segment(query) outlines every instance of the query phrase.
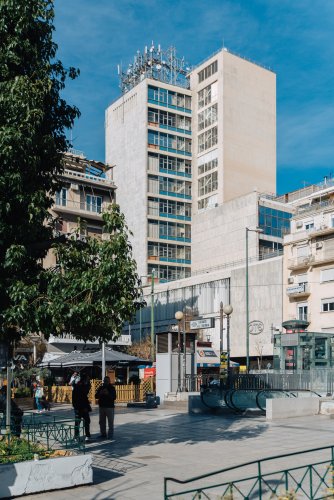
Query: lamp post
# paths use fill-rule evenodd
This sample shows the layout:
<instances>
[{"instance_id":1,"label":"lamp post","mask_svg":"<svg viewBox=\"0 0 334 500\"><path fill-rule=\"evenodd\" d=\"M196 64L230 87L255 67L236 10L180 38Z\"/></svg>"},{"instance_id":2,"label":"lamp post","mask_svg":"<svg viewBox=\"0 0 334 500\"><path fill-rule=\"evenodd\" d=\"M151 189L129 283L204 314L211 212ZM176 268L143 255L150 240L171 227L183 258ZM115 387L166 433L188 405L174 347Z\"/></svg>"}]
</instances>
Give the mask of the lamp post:
<instances>
[{"instance_id":1,"label":"lamp post","mask_svg":"<svg viewBox=\"0 0 334 500\"><path fill-rule=\"evenodd\" d=\"M184 316L182 311L177 311L175 314L175 318L178 322L178 381L177 392L181 392L181 342L181 322Z\"/></svg>"},{"instance_id":2,"label":"lamp post","mask_svg":"<svg viewBox=\"0 0 334 500\"><path fill-rule=\"evenodd\" d=\"M230 370L230 315L232 314L233 310L233 309L232 305L228 304L228 305L223 306L223 311L227 318L227 331L226 329L227 337L227 379L229 382Z\"/></svg>"},{"instance_id":3,"label":"lamp post","mask_svg":"<svg viewBox=\"0 0 334 500\"><path fill-rule=\"evenodd\" d=\"M247 227L246 228L246 283L246 364L247 374L249 371L249 264L248 237L248 233L251 232L261 233L264 231L263 230L259 228L251 229Z\"/></svg>"},{"instance_id":4,"label":"lamp post","mask_svg":"<svg viewBox=\"0 0 334 500\"><path fill-rule=\"evenodd\" d=\"M153 363L155 359L155 350L154 323L154 287L155 275L155 271L153 268L151 276L151 359Z\"/></svg>"}]
</instances>

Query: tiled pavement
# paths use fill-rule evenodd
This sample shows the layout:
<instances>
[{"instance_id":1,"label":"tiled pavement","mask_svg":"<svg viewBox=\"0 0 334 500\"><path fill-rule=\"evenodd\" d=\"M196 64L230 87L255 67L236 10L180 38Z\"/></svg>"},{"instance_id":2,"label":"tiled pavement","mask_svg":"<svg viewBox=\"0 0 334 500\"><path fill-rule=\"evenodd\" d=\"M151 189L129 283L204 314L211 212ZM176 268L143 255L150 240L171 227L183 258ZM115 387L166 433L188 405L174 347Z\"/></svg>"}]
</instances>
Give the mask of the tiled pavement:
<instances>
[{"instance_id":1,"label":"tiled pavement","mask_svg":"<svg viewBox=\"0 0 334 500\"><path fill-rule=\"evenodd\" d=\"M187 478L263 457L334 444L334 421L326 416L320 416L297 418L268 422L261 416L247 418L228 415L189 415L168 409L156 409L152 410L117 408L115 420L115 440L111 442L95 440L87 445L87 451L93 454L94 474L94 485L38 495L26 496L24 500L64 500L71 499L75 496L81 500L100 500L104 499L127 500L158 500L163 498L163 476ZM98 421L97 410L93 410L92 425L93 436L98 434ZM58 414L69 414L69 407L62 406L52 410Z\"/></svg>"}]
</instances>

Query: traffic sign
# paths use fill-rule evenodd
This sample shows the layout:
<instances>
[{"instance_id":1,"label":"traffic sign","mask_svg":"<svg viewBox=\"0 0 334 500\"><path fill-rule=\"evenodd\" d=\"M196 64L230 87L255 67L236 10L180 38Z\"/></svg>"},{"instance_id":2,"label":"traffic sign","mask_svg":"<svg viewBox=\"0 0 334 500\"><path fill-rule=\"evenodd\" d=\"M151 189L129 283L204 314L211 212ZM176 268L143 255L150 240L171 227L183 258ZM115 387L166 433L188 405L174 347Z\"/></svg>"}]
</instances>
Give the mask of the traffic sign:
<instances>
[{"instance_id":1,"label":"traffic sign","mask_svg":"<svg viewBox=\"0 0 334 500\"><path fill-rule=\"evenodd\" d=\"M214 328L215 324L215 318L213 317L209 318L205 318L201 319L193 320L190 321L190 329L192 330L199 329L203 329Z\"/></svg>"}]
</instances>

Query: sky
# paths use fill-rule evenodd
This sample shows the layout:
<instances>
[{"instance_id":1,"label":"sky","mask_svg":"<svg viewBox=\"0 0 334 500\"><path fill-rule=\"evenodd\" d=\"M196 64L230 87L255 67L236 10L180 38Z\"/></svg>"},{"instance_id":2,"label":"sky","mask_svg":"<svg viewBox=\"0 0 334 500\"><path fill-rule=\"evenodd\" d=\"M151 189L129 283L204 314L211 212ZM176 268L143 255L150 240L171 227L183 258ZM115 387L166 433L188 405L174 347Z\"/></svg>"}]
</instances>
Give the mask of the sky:
<instances>
[{"instance_id":1,"label":"sky","mask_svg":"<svg viewBox=\"0 0 334 500\"><path fill-rule=\"evenodd\" d=\"M68 80L64 96L70 104L74 104L81 110L81 117L76 123L71 135L74 147L83 151L89 159L105 161L104 128L104 113L109 104L120 95L117 67L121 62L125 68L138 50L142 50L153 41L164 49L174 45L179 56L184 56L189 65L196 65L224 46L233 52L271 69L277 74L277 193L281 194L323 180L324 176L334 176L334 0L55 0L55 28L54 39L59 47L58 56L66 67L73 66L80 69L80 77L74 81Z\"/></svg>"}]
</instances>

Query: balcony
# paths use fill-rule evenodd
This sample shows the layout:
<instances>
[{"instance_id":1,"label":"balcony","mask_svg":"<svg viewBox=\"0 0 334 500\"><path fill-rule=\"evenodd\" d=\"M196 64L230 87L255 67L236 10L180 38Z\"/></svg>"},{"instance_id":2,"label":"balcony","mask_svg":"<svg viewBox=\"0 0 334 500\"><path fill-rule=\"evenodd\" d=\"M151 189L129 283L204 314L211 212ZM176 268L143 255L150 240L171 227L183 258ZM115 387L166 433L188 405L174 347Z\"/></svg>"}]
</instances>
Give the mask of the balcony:
<instances>
[{"instance_id":1,"label":"balcony","mask_svg":"<svg viewBox=\"0 0 334 500\"><path fill-rule=\"evenodd\" d=\"M308 238L311 239L316 237L325 236L334 233L334 227L332 227L327 225L323 225L321 226L316 228L312 228L312 229L308 231Z\"/></svg>"},{"instance_id":2,"label":"balcony","mask_svg":"<svg viewBox=\"0 0 334 500\"><path fill-rule=\"evenodd\" d=\"M312 255L308 255L310 256L302 256L291 259L288 260L288 266L287 266L289 270L293 270L306 269L311 266L314 261L315 257Z\"/></svg>"},{"instance_id":3,"label":"balcony","mask_svg":"<svg viewBox=\"0 0 334 500\"><path fill-rule=\"evenodd\" d=\"M79 346L86 345L98 345L100 344L99 340L89 341L87 343L82 340L80 340L73 336L74 335L64 333L64 334L58 336L50 335L48 342L50 344L74 344ZM131 335L122 335L115 341L109 341L107 345L109 346L116 345L131 345Z\"/></svg>"},{"instance_id":4,"label":"balcony","mask_svg":"<svg viewBox=\"0 0 334 500\"><path fill-rule=\"evenodd\" d=\"M286 293L289 297L290 298L300 298L309 296L311 292L310 293L310 288L308 284L306 283L303 283L295 285L288 287L287 286Z\"/></svg>"},{"instance_id":5,"label":"balcony","mask_svg":"<svg viewBox=\"0 0 334 500\"><path fill-rule=\"evenodd\" d=\"M85 202L78 202L70 200L60 200L58 203L56 200L52 208L55 212L67 213L82 216L84 215L85 217L101 221L102 219L102 214L112 202L112 199L109 203L103 202L101 206L89 204Z\"/></svg>"},{"instance_id":6,"label":"balcony","mask_svg":"<svg viewBox=\"0 0 334 500\"><path fill-rule=\"evenodd\" d=\"M314 256L314 265L318 265L330 263L334 262L334 251L332 250L326 249L326 245L319 253L318 250ZM322 243L325 245L326 241Z\"/></svg>"},{"instance_id":7,"label":"balcony","mask_svg":"<svg viewBox=\"0 0 334 500\"><path fill-rule=\"evenodd\" d=\"M75 181L84 181L90 184L95 184L99 186L105 187L109 189L113 187L115 188L115 185L113 180L96 176L82 172L73 170L65 169L64 172L64 177L72 179Z\"/></svg>"}]
</instances>

